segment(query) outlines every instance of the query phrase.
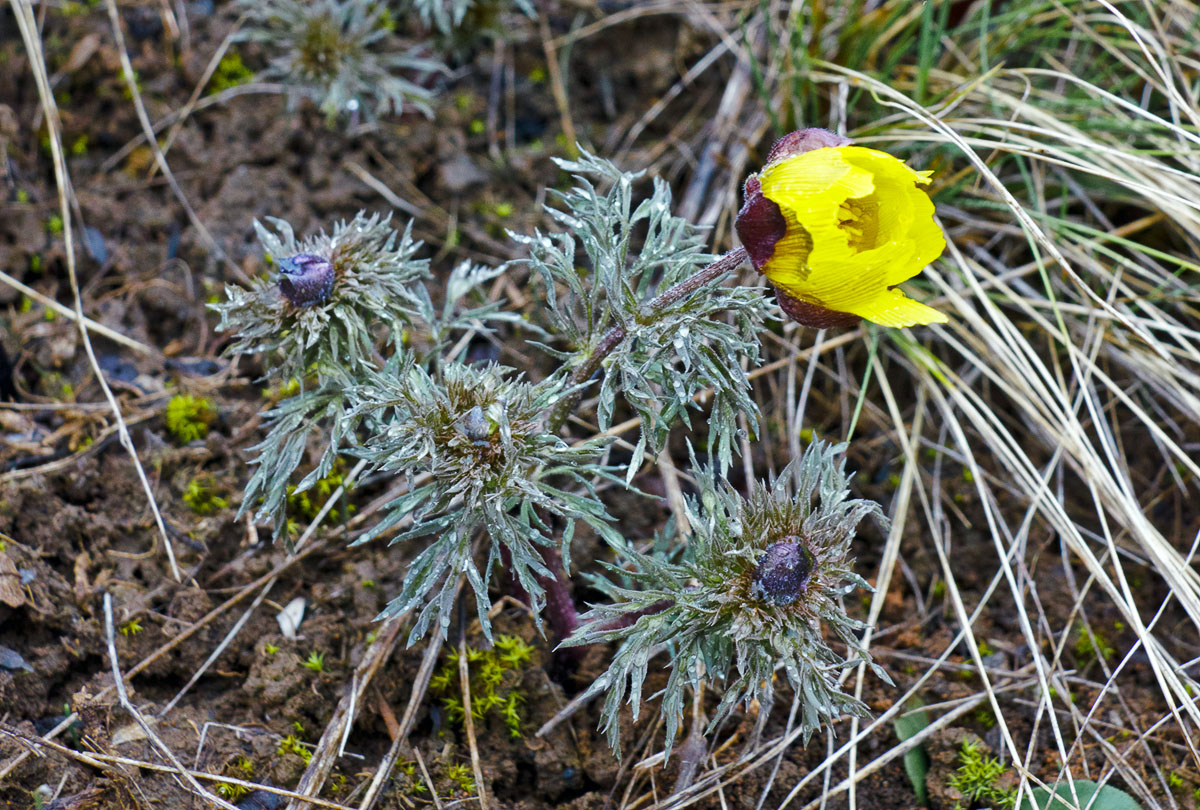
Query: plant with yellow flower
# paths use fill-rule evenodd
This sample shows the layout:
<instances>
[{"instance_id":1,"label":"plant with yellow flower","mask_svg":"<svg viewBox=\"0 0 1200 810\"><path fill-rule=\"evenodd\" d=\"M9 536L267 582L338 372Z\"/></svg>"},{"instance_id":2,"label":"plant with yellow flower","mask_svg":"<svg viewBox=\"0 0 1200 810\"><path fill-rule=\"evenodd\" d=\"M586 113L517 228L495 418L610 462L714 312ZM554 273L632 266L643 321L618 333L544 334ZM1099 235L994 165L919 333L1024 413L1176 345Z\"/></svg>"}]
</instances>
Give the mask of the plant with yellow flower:
<instances>
[{"instance_id":1,"label":"plant with yellow flower","mask_svg":"<svg viewBox=\"0 0 1200 810\"><path fill-rule=\"evenodd\" d=\"M384 218L360 216L325 235L297 241L288 223L274 220L278 233L257 227L272 268L248 290L228 289L219 328L235 333L230 352L263 354L268 378L301 380L300 389L264 414L270 427L241 507L284 526L289 480L310 448L319 461L295 491L315 486L340 454L355 456L370 474L403 479L407 484L355 541L421 542L382 617L409 616L411 644L431 630L446 635L461 577L472 590L482 633L489 638L492 577L548 619L557 641L623 641L604 683L613 687L604 722L613 736L624 689L638 697L648 657L673 644L678 657L663 704L671 737L686 689L722 680L726 696L718 717L743 700L770 706L773 670L783 660L791 684L808 696L802 720L808 732L833 717L866 709L836 686L846 660L823 642L825 631L864 661L840 598L863 583L846 557L857 523L879 507L851 497L840 451L817 442L777 479L744 497L724 479L734 451L760 424L747 370L758 362L759 336L771 304L758 287L723 283L748 259L770 279L785 313L812 326L850 325L863 317L891 327L945 320L940 314L892 289L942 252L944 241L923 188L929 175L822 130L803 130L776 143L762 172L746 181L747 199L736 224L744 245L720 257L706 254L702 229L673 213L670 187L659 179L638 199L634 174L590 154L557 164L576 180L546 209L557 230L510 237L529 248L526 263L544 291L544 307L527 320L484 298L480 286L507 269L459 265L436 292L409 228L393 232ZM601 482L629 487L648 456L659 456L689 423L707 397L703 436L710 458L694 465L702 496L688 503L688 540L661 560L635 550L597 491ZM595 608L581 627L568 576L575 531L584 527L637 569L611 569L632 586L609 591L614 604ZM535 381L499 363L474 363L468 347L508 322L557 360L558 367ZM642 435L626 453L606 434L618 412L638 415ZM565 434L584 393L595 393L595 435L571 439Z\"/></svg>"}]
</instances>

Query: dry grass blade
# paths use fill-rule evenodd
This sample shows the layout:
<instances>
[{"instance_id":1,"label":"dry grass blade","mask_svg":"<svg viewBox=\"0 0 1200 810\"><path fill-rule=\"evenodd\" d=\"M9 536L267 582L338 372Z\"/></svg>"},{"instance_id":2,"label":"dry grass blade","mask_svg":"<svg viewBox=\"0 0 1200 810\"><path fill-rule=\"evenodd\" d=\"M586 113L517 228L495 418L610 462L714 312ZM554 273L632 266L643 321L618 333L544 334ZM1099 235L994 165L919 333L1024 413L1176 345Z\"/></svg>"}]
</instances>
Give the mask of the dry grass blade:
<instances>
[{"instance_id":1,"label":"dry grass blade","mask_svg":"<svg viewBox=\"0 0 1200 810\"><path fill-rule=\"evenodd\" d=\"M26 49L37 86L49 135L62 220L66 262L69 280L74 299L74 319L91 366L114 415L121 444L129 454L145 492L167 555L171 572L176 581L182 581L169 536L149 482L140 461L117 402L98 363L91 341L82 307L82 299L76 274L71 213L68 202L69 179L66 168L56 103L51 91L37 26L28 0L10 0Z\"/></svg>"},{"instance_id":2,"label":"dry grass blade","mask_svg":"<svg viewBox=\"0 0 1200 810\"><path fill-rule=\"evenodd\" d=\"M192 208L167 163L162 150L153 134L153 127L146 112L126 48L119 15L115 0L105 0L114 37L121 62L123 75L148 144L155 159L156 164L191 222L217 258L224 259L224 252Z\"/></svg>"},{"instance_id":3,"label":"dry grass blade","mask_svg":"<svg viewBox=\"0 0 1200 810\"><path fill-rule=\"evenodd\" d=\"M184 686L160 712L160 716L165 716L205 673L235 638L257 608L265 599L278 580L277 576L273 577L264 583L256 598L209 656L194 673ZM303 548L320 526L324 519L366 466L366 462L360 461L351 471L343 484L336 488L325 501L320 509L293 546L292 551L296 552Z\"/></svg>"},{"instance_id":4,"label":"dry grass blade","mask_svg":"<svg viewBox=\"0 0 1200 810\"><path fill-rule=\"evenodd\" d=\"M145 355L154 356L161 354L156 348L149 346L101 324L85 316L83 320L84 328L126 347ZM4 272L0 270L0 280L18 291L57 313L73 321L77 321L77 314L74 310L59 303L28 286Z\"/></svg>"},{"instance_id":5,"label":"dry grass blade","mask_svg":"<svg viewBox=\"0 0 1200 810\"><path fill-rule=\"evenodd\" d=\"M44 748L65 757L104 771L114 771L112 765L126 765L153 772L178 774L179 770L174 767L132 758L111 755L94 752L84 753L43 738L29 735L20 728L0 723L0 733L16 739L33 748ZM269 785L256 783L225 775L214 774L202 771L185 769L184 773L188 774L198 780L235 785L250 790L256 790L282 797L298 799L307 806L327 808L331 810L354 810L345 805L319 798L303 797L293 791Z\"/></svg>"},{"instance_id":6,"label":"dry grass blade","mask_svg":"<svg viewBox=\"0 0 1200 810\"><path fill-rule=\"evenodd\" d=\"M303 796L314 796L319 792L337 760L344 750L345 741L355 717L360 698L382 666L391 656L399 639L405 616L401 615L387 621L381 626L375 639L356 668L344 696L339 702L316 747L311 761L295 791ZM387 757L380 765L380 771L385 770ZM297 807L293 799L288 808ZM397 740L404 739L398 735Z\"/></svg>"},{"instance_id":7,"label":"dry grass blade","mask_svg":"<svg viewBox=\"0 0 1200 810\"><path fill-rule=\"evenodd\" d=\"M470 690L470 676L465 633L460 636L458 648L458 667L460 686L462 694L464 722L471 759L472 767L480 806L486 810L489 806L475 730Z\"/></svg>"},{"instance_id":8,"label":"dry grass blade","mask_svg":"<svg viewBox=\"0 0 1200 810\"><path fill-rule=\"evenodd\" d=\"M111 594L105 592L104 605L105 629L114 684L122 706L134 719L154 745L172 765L177 773L190 785L195 794L212 803L227 810L238 810L235 806L220 797L205 790L188 769L182 765L171 750L157 735L152 727L129 699L120 670L116 649Z\"/></svg>"}]
</instances>

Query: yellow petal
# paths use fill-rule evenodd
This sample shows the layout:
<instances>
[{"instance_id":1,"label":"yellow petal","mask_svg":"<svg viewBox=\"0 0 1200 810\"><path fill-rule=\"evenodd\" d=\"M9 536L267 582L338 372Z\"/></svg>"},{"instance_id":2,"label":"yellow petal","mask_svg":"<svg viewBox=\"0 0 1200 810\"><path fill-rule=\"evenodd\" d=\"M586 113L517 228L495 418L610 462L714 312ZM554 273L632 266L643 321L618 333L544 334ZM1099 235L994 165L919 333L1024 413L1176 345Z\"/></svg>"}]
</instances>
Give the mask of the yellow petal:
<instances>
[{"instance_id":1,"label":"yellow petal","mask_svg":"<svg viewBox=\"0 0 1200 810\"><path fill-rule=\"evenodd\" d=\"M898 290L886 290L880 295L848 311L865 319L886 327L904 327L935 323L946 323L949 319L942 312L908 298Z\"/></svg>"},{"instance_id":2,"label":"yellow petal","mask_svg":"<svg viewBox=\"0 0 1200 810\"><path fill-rule=\"evenodd\" d=\"M866 196L873 188L870 171L853 165L843 158L842 150L850 147L818 149L768 165L760 175L761 188L764 196L783 207L806 208L812 205L840 205L846 198Z\"/></svg>"}]
</instances>

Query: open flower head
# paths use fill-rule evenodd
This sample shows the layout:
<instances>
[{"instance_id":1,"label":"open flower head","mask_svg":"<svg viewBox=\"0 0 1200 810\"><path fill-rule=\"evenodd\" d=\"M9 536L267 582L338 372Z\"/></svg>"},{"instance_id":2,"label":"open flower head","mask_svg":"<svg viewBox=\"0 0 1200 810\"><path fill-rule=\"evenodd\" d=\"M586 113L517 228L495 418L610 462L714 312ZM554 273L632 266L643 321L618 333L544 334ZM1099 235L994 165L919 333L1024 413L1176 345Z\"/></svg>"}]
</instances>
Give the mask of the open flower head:
<instances>
[{"instance_id":1,"label":"open flower head","mask_svg":"<svg viewBox=\"0 0 1200 810\"><path fill-rule=\"evenodd\" d=\"M809 129L790 134L774 146L761 173L750 177L745 184L745 203L737 218L737 231L754 264L774 285L782 309L797 322L818 328L853 325L861 318L892 328L947 321L945 315L906 296L894 287L918 274L945 249L945 238L933 218L934 206L923 187L930 183L931 172L917 172L889 154L856 145L831 132Z\"/></svg>"}]
</instances>

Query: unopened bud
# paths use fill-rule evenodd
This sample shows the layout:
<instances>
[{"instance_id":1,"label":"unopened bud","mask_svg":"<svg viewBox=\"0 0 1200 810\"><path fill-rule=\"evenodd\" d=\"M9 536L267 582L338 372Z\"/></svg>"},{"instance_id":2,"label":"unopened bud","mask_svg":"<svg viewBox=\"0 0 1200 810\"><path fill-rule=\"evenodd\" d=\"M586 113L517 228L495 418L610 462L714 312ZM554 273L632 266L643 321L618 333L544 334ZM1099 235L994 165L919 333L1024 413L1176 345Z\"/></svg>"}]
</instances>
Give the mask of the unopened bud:
<instances>
[{"instance_id":1,"label":"unopened bud","mask_svg":"<svg viewBox=\"0 0 1200 810\"><path fill-rule=\"evenodd\" d=\"M805 592L813 570L812 556L801 543L787 540L770 545L761 558L754 577L752 593L765 602L779 606L789 605Z\"/></svg>"},{"instance_id":2,"label":"unopened bud","mask_svg":"<svg viewBox=\"0 0 1200 810\"><path fill-rule=\"evenodd\" d=\"M311 254L299 254L279 260L278 265L280 275L279 284L283 294L293 306L304 307L318 304L326 300L332 291L335 279L334 268L328 260Z\"/></svg>"}]
</instances>

